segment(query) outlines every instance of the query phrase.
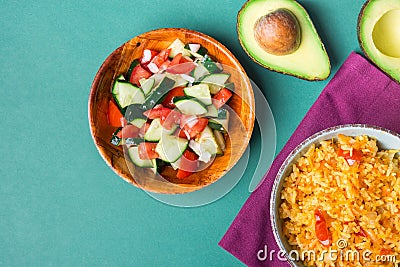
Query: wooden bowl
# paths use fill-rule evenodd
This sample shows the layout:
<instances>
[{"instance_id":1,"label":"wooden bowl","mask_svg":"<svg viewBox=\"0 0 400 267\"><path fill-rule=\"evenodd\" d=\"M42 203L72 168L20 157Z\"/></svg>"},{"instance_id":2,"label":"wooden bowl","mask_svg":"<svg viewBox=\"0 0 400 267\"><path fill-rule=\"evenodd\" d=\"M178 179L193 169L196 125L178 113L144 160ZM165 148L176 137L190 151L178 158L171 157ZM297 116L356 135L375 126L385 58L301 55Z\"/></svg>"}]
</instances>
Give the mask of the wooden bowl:
<instances>
[{"instance_id":1,"label":"wooden bowl","mask_svg":"<svg viewBox=\"0 0 400 267\"><path fill-rule=\"evenodd\" d=\"M179 28L164 28L145 33L130 40L115 50L104 62L95 76L91 89L88 106L90 128L93 139L99 152L108 165L120 176L128 182L138 187L151 192L170 194L186 193L200 189L218 180L240 159L248 144L254 127L255 111L254 97L250 82L243 68L231 52L223 45L214 39L204 34L195 31ZM159 175L154 175L152 171L148 169L136 168L130 161L125 159L125 153L123 148L112 145L110 139L115 128L109 125L107 118L108 103L112 96L110 92L113 82L118 75L126 72L132 60L141 56L145 48L159 51L169 46L177 37L185 43L198 43L208 49L208 54L216 61L233 70L230 80L235 83L235 93L229 103L229 107L237 114L238 120L230 120L230 131L226 150L223 156L215 158L214 162L209 167L194 174L185 179L176 179L176 172L171 168L167 168Z\"/></svg>"}]
</instances>

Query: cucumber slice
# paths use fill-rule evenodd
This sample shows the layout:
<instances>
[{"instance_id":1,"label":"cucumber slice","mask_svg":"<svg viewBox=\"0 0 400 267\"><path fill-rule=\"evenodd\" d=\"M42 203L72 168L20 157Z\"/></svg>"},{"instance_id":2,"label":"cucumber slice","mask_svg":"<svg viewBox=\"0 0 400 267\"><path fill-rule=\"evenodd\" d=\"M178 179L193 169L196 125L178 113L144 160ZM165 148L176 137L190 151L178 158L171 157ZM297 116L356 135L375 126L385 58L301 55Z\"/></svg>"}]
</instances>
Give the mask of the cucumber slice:
<instances>
[{"instance_id":1,"label":"cucumber slice","mask_svg":"<svg viewBox=\"0 0 400 267\"><path fill-rule=\"evenodd\" d=\"M162 135L162 137L157 145L155 150L158 154L160 159L161 159L166 162L176 162L182 155L186 149L188 145L188 140L172 135Z\"/></svg>"},{"instance_id":2,"label":"cucumber slice","mask_svg":"<svg viewBox=\"0 0 400 267\"><path fill-rule=\"evenodd\" d=\"M134 104L143 104L145 101L145 96L141 88L135 86L128 82L123 80L116 80L114 83L112 91L113 96L115 100L121 109L122 109L129 105Z\"/></svg>"},{"instance_id":3,"label":"cucumber slice","mask_svg":"<svg viewBox=\"0 0 400 267\"><path fill-rule=\"evenodd\" d=\"M119 127L113 134L111 138L110 143L116 146L120 146L118 145L122 144L122 138L121 138L117 136L118 134L122 129L122 127Z\"/></svg>"},{"instance_id":4,"label":"cucumber slice","mask_svg":"<svg viewBox=\"0 0 400 267\"><path fill-rule=\"evenodd\" d=\"M174 83L173 88L177 87L186 86L188 85L188 81L181 77L183 76L179 75L173 74L168 73L164 74L169 78L175 81L175 85Z\"/></svg>"},{"instance_id":5,"label":"cucumber slice","mask_svg":"<svg viewBox=\"0 0 400 267\"><path fill-rule=\"evenodd\" d=\"M158 168L157 159L152 159L151 162L152 160L152 165L151 169L155 175L158 171L157 170Z\"/></svg>"},{"instance_id":6,"label":"cucumber slice","mask_svg":"<svg viewBox=\"0 0 400 267\"><path fill-rule=\"evenodd\" d=\"M160 83L166 76L166 73L155 73L157 74L153 74L153 75L149 77L155 80L155 81L154 87L157 87Z\"/></svg>"},{"instance_id":7,"label":"cucumber slice","mask_svg":"<svg viewBox=\"0 0 400 267\"><path fill-rule=\"evenodd\" d=\"M155 79L153 78L149 78L147 79L146 79L142 82L140 82L141 87L143 91L146 96L150 93L155 83Z\"/></svg>"},{"instance_id":8,"label":"cucumber slice","mask_svg":"<svg viewBox=\"0 0 400 267\"><path fill-rule=\"evenodd\" d=\"M187 50L195 57L198 58L205 57L208 52L208 50L204 47L199 44L187 44L183 47Z\"/></svg>"},{"instance_id":9,"label":"cucumber slice","mask_svg":"<svg viewBox=\"0 0 400 267\"><path fill-rule=\"evenodd\" d=\"M147 98L145 102L142 107L144 110L148 110L152 108L157 104L161 103L165 97L168 92L172 89L175 83L175 81L169 78L164 76L164 77L158 85L153 89L151 93Z\"/></svg>"},{"instance_id":10,"label":"cucumber slice","mask_svg":"<svg viewBox=\"0 0 400 267\"><path fill-rule=\"evenodd\" d=\"M216 121L212 121L211 118L208 123L208 126L214 130L215 130L219 131L224 132L225 130L222 124Z\"/></svg>"},{"instance_id":11,"label":"cucumber slice","mask_svg":"<svg viewBox=\"0 0 400 267\"><path fill-rule=\"evenodd\" d=\"M199 85L195 85L188 87L185 88L184 91L187 96L190 96L196 98L204 104L207 105L211 105L212 103L209 87L207 84L197 84Z\"/></svg>"},{"instance_id":12,"label":"cucumber slice","mask_svg":"<svg viewBox=\"0 0 400 267\"><path fill-rule=\"evenodd\" d=\"M175 131L177 127L177 125L173 126L171 130L167 130L162 127L161 123L159 118L155 118L151 123L148 130L146 132L144 136L144 138L147 142L148 141L156 142L160 140L163 134L168 135L173 134Z\"/></svg>"},{"instance_id":13,"label":"cucumber slice","mask_svg":"<svg viewBox=\"0 0 400 267\"><path fill-rule=\"evenodd\" d=\"M136 118L131 121L129 122L133 125L139 128L140 128L146 123L147 119L145 118Z\"/></svg>"},{"instance_id":14,"label":"cucumber slice","mask_svg":"<svg viewBox=\"0 0 400 267\"><path fill-rule=\"evenodd\" d=\"M151 160L144 160L140 159L137 146L133 146L128 149L128 154L131 160L136 166L146 168L151 168L153 165Z\"/></svg>"},{"instance_id":15,"label":"cucumber slice","mask_svg":"<svg viewBox=\"0 0 400 267\"><path fill-rule=\"evenodd\" d=\"M209 117L218 117L218 112L217 108L213 105L209 105L208 107L207 105L207 113L202 116Z\"/></svg>"},{"instance_id":16,"label":"cucumber slice","mask_svg":"<svg viewBox=\"0 0 400 267\"><path fill-rule=\"evenodd\" d=\"M163 169L167 164L168 163L166 163L160 159L156 158L158 159L153 159L152 161L153 167L151 168L152 170L155 174L157 173L161 173Z\"/></svg>"},{"instance_id":17,"label":"cucumber slice","mask_svg":"<svg viewBox=\"0 0 400 267\"><path fill-rule=\"evenodd\" d=\"M213 133L216 141L218 145L217 154L218 155L223 155L226 148L226 144L225 139L223 135L220 131L216 130L213 130Z\"/></svg>"},{"instance_id":18,"label":"cucumber slice","mask_svg":"<svg viewBox=\"0 0 400 267\"><path fill-rule=\"evenodd\" d=\"M196 53L186 49L186 51L188 51L191 56L199 59L205 58L200 54Z\"/></svg>"},{"instance_id":19,"label":"cucumber slice","mask_svg":"<svg viewBox=\"0 0 400 267\"><path fill-rule=\"evenodd\" d=\"M125 79L125 77L121 74L118 76L117 76L116 80L120 80L124 81Z\"/></svg>"},{"instance_id":20,"label":"cucumber slice","mask_svg":"<svg viewBox=\"0 0 400 267\"><path fill-rule=\"evenodd\" d=\"M180 157L177 161L173 162L170 163L172 168L175 170L179 169L180 167L181 159Z\"/></svg>"},{"instance_id":21,"label":"cucumber slice","mask_svg":"<svg viewBox=\"0 0 400 267\"><path fill-rule=\"evenodd\" d=\"M207 113L207 110L205 106L200 102L199 101L192 97L174 97L173 101L176 106L183 114L190 115L201 115Z\"/></svg>"},{"instance_id":22,"label":"cucumber slice","mask_svg":"<svg viewBox=\"0 0 400 267\"><path fill-rule=\"evenodd\" d=\"M169 57L173 58L174 57L179 53L182 53L182 56L190 56L190 52L189 51L185 49L185 44L178 38L175 40L169 45L168 49L171 49L169 55Z\"/></svg>"},{"instance_id":23,"label":"cucumber slice","mask_svg":"<svg viewBox=\"0 0 400 267\"><path fill-rule=\"evenodd\" d=\"M227 83L223 86L226 88L231 91L234 91L235 87L235 84L231 82Z\"/></svg>"},{"instance_id":24,"label":"cucumber slice","mask_svg":"<svg viewBox=\"0 0 400 267\"><path fill-rule=\"evenodd\" d=\"M210 72L205 68L203 64L198 64L198 66L196 66L196 67L193 71L193 76L195 79L197 81L204 76L210 74Z\"/></svg>"},{"instance_id":25,"label":"cucumber slice","mask_svg":"<svg viewBox=\"0 0 400 267\"><path fill-rule=\"evenodd\" d=\"M189 145L192 150L199 156L199 160L204 162L207 163L210 161L212 156L217 154L218 150L218 145L215 138L213 133L210 127L206 126L206 127L200 135L200 137L196 140L191 140Z\"/></svg>"},{"instance_id":26,"label":"cucumber slice","mask_svg":"<svg viewBox=\"0 0 400 267\"><path fill-rule=\"evenodd\" d=\"M210 92L211 94L215 94L218 93L221 88L225 86L224 85L229 78L230 76L230 74L222 73L219 73L215 74L210 74L203 77L200 82L203 83L205 83L209 85Z\"/></svg>"},{"instance_id":27,"label":"cucumber slice","mask_svg":"<svg viewBox=\"0 0 400 267\"><path fill-rule=\"evenodd\" d=\"M152 121L149 127L144 136L144 139L147 141L157 142L158 141L161 139L162 130L163 130L162 126L160 122L160 119L157 118Z\"/></svg>"},{"instance_id":28,"label":"cucumber slice","mask_svg":"<svg viewBox=\"0 0 400 267\"><path fill-rule=\"evenodd\" d=\"M144 111L141 104L132 104L125 108L124 116L127 121L136 126L139 128L145 123L147 119L143 114Z\"/></svg>"},{"instance_id":29,"label":"cucumber slice","mask_svg":"<svg viewBox=\"0 0 400 267\"><path fill-rule=\"evenodd\" d=\"M210 118L209 121L209 126L213 128L214 129L225 132L225 131L227 132L229 128L229 119L222 119L214 118Z\"/></svg>"},{"instance_id":30,"label":"cucumber slice","mask_svg":"<svg viewBox=\"0 0 400 267\"><path fill-rule=\"evenodd\" d=\"M210 118L209 121L209 125L214 129L225 132L225 131L227 132L229 128L229 119L224 119Z\"/></svg>"},{"instance_id":31,"label":"cucumber slice","mask_svg":"<svg viewBox=\"0 0 400 267\"><path fill-rule=\"evenodd\" d=\"M136 146L145 140L142 139L140 138L130 138L118 137L118 133L122 130L122 127L119 127L113 134L111 139L111 143L114 145L118 146L124 144L132 146Z\"/></svg>"},{"instance_id":32,"label":"cucumber slice","mask_svg":"<svg viewBox=\"0 0 400 267\"><path fill-rule=\"evenodd\" d=\"M180 74L181 77L189 83L192 84L195 82L195 78L189 75L185 74Z\"/></svg>"},{"instance_id":33,"label":"cucumber slice","mask_svg":"<svg viewBox=\"0 0 400 267\"><path fill-rule=\"evenodd\" d=\"M221 125L222 127L222 131L224 131L228 132L229 126L229 114L228 110L222 108L218 110L219 112L218 117L216 118L210 118L209 121L209 125L214 129L221 131Z\"/></svg>"},{"instance_id":34,"label":"cucumber slice","mask_svg":"<svg viewBox=\"0 0 400 267\"><path fill-rule=\"evenodd\" d=\"M133 70L136 66L140 64L139 60L138 59L134 59L131 63L125 76L126 80L129 80Z\"/></svg>"},{"instance_id":35,"label":"cucumber slice","mask_svg":"<svg viewBox=\"0 0 400 267\"><path fill-rule=\"evenodd\" d=\"M189 53L190 56L200 59L203 59L204 57L204 56L198 53L191 50L190 49L188 46L185 46L185 50Z\"/></svg>"},{"instance_id":36,"label":"cucumber slice","mask_svg":"<svg viewBox=\"0 0 400 267\"><path fill-rule=\"evenodd\" d=\"M222 69L219 64L213 61L209 56L205 56L205 59L203 63L205 68L211 73L218 73L222 72Z\"/></svg>"},{"instance_id":37,"label":"cucumber slice","mask_svg":"<svg viewBox=\"0 0 400 267\"><path fill-rule=\"evenodd\" d=\"M125 144L131 146L137 146L141 143L145 141L141 138L127 138L122 142Z\"/></svg>"},{"instance_id":38,"label":"cucumber slice","mask_svg":"<svg viewBox=\"0 0 400 267\"><path fill-rule=\"evenodd\" d=\"M229 116L229 112L225 109L224 108L220 108L219 110L218 108L218 114L217 118L220 119L225 119Z\"/></svg>"},{"instance_id":39,"label":"cucumber slice","mask_svg":"<svg viewBox=\"0 0 400 267\"><path fill-rule=\"evenodd\" d=\"M203 56L204 57L207 55L208 51L205 47L201 46L200 45L200 49L196 52L199 54Z\"/></svg>"}]
</instances>

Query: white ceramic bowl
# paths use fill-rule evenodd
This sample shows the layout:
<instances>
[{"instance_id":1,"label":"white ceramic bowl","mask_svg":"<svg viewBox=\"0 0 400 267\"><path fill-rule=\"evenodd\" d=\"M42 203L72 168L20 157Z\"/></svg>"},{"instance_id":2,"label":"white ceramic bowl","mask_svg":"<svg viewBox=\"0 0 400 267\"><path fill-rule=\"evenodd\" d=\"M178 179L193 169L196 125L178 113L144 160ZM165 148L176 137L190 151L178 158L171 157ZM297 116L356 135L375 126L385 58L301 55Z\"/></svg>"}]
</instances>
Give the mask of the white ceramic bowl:
<instances>
[{"instance_id":1,"label":"white ceramic bowl","mask_svg":"<svg viewBox=\"0 0 400 267\"><path fill-rule=\"evenodd\" d=\"M350 124L333 127L323 130L311 136L305 140L292 151L286 159L279 170L274 183L271 194L270 210L272 229L277 243L281 251L285 252L285 256L292 250L287 241L287 239L283 233L283 221L279 216L279 208L282 202L280 196L284 180L292 171L292 166L300 157L304 155L312 144L317 144L322 141L332 139L337 140L337 134L343 134L349 136L355 136L366 135L377 140L377 142L379 149L400 149L400 134L391 131L380 127L361 124ZM304 267L303 262L293 261L287 256L286 257L292 266Z\"/></svg>"}]
</instances>

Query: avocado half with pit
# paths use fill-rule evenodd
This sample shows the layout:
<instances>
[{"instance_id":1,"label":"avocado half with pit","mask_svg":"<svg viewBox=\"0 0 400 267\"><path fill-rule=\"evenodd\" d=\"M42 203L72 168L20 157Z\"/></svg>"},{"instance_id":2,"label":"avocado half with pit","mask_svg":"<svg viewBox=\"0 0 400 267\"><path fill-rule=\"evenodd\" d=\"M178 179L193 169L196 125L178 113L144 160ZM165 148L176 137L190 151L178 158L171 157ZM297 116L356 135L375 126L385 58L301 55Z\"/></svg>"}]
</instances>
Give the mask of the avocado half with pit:
<instances>
[{"instance_id":1,"label":"avocado half with pit","mask_svg":"<svg viewBox=\"0 0 400 267\"><path fill-rule=\"evenodd\" d=\"M323 80L329 77L330 73L330 63L328 55L322 42L306 10L297 2L293 0L248 0L238 13L237 24L238 38L243 48L250 57L258 64L271 70L309 80Z\"/></svg>"},{"instance_id":2,"label":"avocado half with pit","mask_svg":"<svg viewBox=\"0 0 400 267\"><path fill-rule=\"evenodd\" d=\"M358 38L362 49L367 57L386 73L399 83L400 83L400 0L368 0L363 6L359 15L358 24Z\"/></svg>"}]
</instances>

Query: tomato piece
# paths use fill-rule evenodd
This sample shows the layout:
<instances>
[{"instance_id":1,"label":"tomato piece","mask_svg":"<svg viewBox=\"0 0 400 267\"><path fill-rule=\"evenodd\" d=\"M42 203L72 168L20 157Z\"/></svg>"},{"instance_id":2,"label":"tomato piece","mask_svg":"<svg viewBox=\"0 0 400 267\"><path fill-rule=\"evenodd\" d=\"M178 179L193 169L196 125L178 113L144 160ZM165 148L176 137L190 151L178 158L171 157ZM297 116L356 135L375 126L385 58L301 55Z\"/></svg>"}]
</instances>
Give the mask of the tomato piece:
<instances>
[{"instance_id":1,"label":"tomato piece","mask_svg":"<svg viewBox=\"0 0 400 267\"><path fill-rule=\"evenodd\" d=\"M159 68L159 71L163 71L167 69L168 69L169 66L171 62L168 58L167 60L163 62Z\"/></svg>"},{"instance_id":2,"label":"tomato piece","mask_svg":"<svg viewBox=\"0 0 400 267\"><path fill-rule=\"evenodd\" d=\"M177 136L181 138L188 139L189 139L191 138L187 136L185 131L182 129L178 128L174 134L176 135L174 136Z\"/></svg>"},{"instance_id":3,"label":"tomato piece","mask_svg":"<svg viewBox=\"0 0 400 267\"><path fill-rule=\"evenodd\" d=\"M179 124L181 115L182 114L177 111L173 110L172 109L168 116L164 117L163 116L161 117L160 118L161 123L165 129L170 130L175 124Z\"/></svg>"},{"instance_id":4,"label":"tomato piece","mask_svg":"<svg viewBox=\"0 0 400 267\"><path fill-rule=\"evenodd\" d=\"M380 255L392 255L393 253L394 252L390 249L385 248L381 248L380 251Z\"/></svg>"},{"instance_id":5,"label":"tomato piece","mask_svg":"<svg viewBox=\"0 0 400 267\"><path fill-rule=\"evenodd\" d=\"M193 173L197 171L198 167L198 155L188 150L185 150L185 151L182 157L181 156L180 166L177 173L177 178L181 179L185 178L189 176Z\"/></svg>"},{"instance_id":6,"label":"tomato piece","mask_svg":"<svg viewBox=\"0 0 400 267\"><path fill-rule=\"evenodd\" d=\"M190 123L186 124L184 128L184 129L186 132L190 137L192 139L196 138L201 132L203 132L208 123L208 119L206 118L198 118L197 121L198 122L191 127L190 128Z\"/></svg>"},{"instance_id":7,"label":"tomato piece","mask_svg":"<svg viewBox=\"0 0 400 267\"><path fill-rule=\"evenodd\" d=\"M124 126L121 132L123 138L137 138L139 135L139 131L141 130L137 127L133 125L127 124L129 125Z\"/></svg>"},{"instance_id":8,"label":"tomato piece","mask_svg":"<svg viewBox=\"0 0 400 267\"><path fill-rule=\"evenodd\" d=\"M184 128L186 124L193 125L196 123L197 123L197 117L193 115L188 115L182 114L181 117L180 124L180 128L182 129Z\"/></svg>"},{"instance_id":9,"label":"tomato piece","mask_svg":"<svg viewBox=\"0 0 400 267\"><path fill-rule=\"evenodd\" d=\"M159 67L168 59L169 54L171 50L172 49L163 49L163 50L159 52L156 56L154 56L150 62L155 64L158 68Z\"/></svg>"},{"instance_id":10,"label":"tomato piece","mask_svg":"<svg viewBox=\"0 0 400 267\"><path fill-rule=\"evenodd\" d=\"M161 106L157 106L150 110L145 111L143 114L150 119L154 119L158 118L163 119L165 120L170 114L173 110L162 106L160 105ZM176 111L175 111L175 112L179 113Z\"/></svg>"},{"instance_id":11,"label":"tomato piece","mask_svg":"<svg viewBox=\"0 0 400 267\"><path fill-rule=\"evenodd\" d=\"M179 169L178 170L176 177L179 179L183 179L191 175L193 173L188 171L187 171Z\"/></svg>"},{"instance_id":12,"label":"tomato piece","mask_svg":"<svg viewBox=\"0 0 400 267\"><path fill-rule=\"evenodd\" d=\"M161 104L158 104L154 106L153 109L157 109L165 107Z\"/></svg>"},{"instance_id":13,"label":"tomato piece","mask_svg":"<svg viewBox=\"0 0 400 267\"><path fill-rule=\"evenodd\" d=\"M184 154L183 155L185 158L191 161L197 160L199 157L198 155L193 152L192 152L189 150L185 150Z\"/></svg>"},{"instance_id":14,"label":"tomato piece","mask_svg":"<svg viewBox=\"0 0 400 267\"><path fill-rule=\"evenodd\" d=\"M195 116L190 116L182 114L181 117L180 126L182 130L185 133L180 133L180 136L185 137L190 139L194 139L204 130L208 123L208 119L206 118L198 118Z\"/></svg>"},{"instance_id":15,"label":"tomato piece","mask_svg":"<svg viewBox=\"0 0 400 267\"><path fill-rule=\"evenodd\" d=\"M367 237L368 237L367 234L362 228L359 224L358 221L355 221L355 223L359 226L360 230L358 233L355 233L356 236Z\"/></svg>"},{"instance_id":16,"label":"tomato piece","mask_svg":"<svg viewBox=\"0 0 400 267\"><path fill-rule=\"evenodd\" d=\"M186 87L176 87L169 91L165 97L162 103L164 106L172 109L176 107L173 101L173 98L177 96L185 96L185 94L183 90Z\"/></svg>"},{"instance_id":17,"label":"tomato piece","mask_svg":"<svg viewBox=\"0 0 400 267\"><path fill-rule=\"evenodd\" d=\"M149 128L150 126L150 122L146 122L140 129L139 132L139 136L143 137Z\"/></svg>"},{"instance_id":18,"label":"tomato piece","mask_svg":"<svg viewBox=\"0 0 400 267\"><path fill-rule=\"evenodd\" d=\"M155 51L149 49L145 49L143 52L142 57L140 60L140 63L143 65L147 65L158 53L159 52Z\"/></svg>"},{"instance_id":19,"label":"tomato piece","mask_svg":"<svg viewBox=\"0 0 400 267\"><path fill-rule=\"evenodd\" d=\"M153 119L160 118L161 126L162 124L165 129L169 130L171 129L173 125L179 123L180 118L181 114L178 112L174 110L160 106L162 107L157 107L150 110L144 112L143 114L150 119Z\"/></svg>"},{"instance_id":20,"label":"tomato piece","mask_svg":"<svg viewBox=\"0 0 400 267\"><path fill-rule=\"evenodd\" d=\"M182 63L193 62L193 61L190 57L186 56L182 56L182 58L181 58L179 63L182 64Z\"/></svg>"},{"instance_id":21,"label":"tomato piece","mask_svg":"<svg viewBox=\"0 0 400 267\"><path fill-rule=\"evenodd\" d=\"M125 120L124 117L119 109L119 108L113 100L110 100L109 103L108 107L108 111L107 116L109 125L116 127L121 127L125 125L123 125Z\"/></svg>"},{"instance_id":22,"label":"tomato piece","mask_svg":"<svg viewBox=\"0 0 400 267\"><path fill-rule=\"evenodd\" d=\"M349 150L342 150L340 147L337 152L337 155L340 157L344 157L348 164L350 166L354 165L356 162L360 163L362 159L363 155L363 154L360 150L354 149L353 148L352 153L351 155Z\"/></svg>"},{"instance_id":23,"label":"tomato piece","mask_svg":"<svg viewBox=\"0 0 400 267\"><path fill-rule=\"evenodd\" d=\"M367 235L364 230L360 227L360 230L357 234L356 232L356 236L367 237Z\"/></svg>"},{"instance_id":24,"label":"tomato piece","mask_svg":"<svg viewBox=\"0 0 400 267\"><path fill-rule=\"evenodd\" d=\"M216 107L217 108L221 108L232 96L232 92L229 90L225 88L222 88L218 93L213 96L213 103Z\"/></svg>"},{"instance_id":25,"label":"tomato piece","mask_svg":"<svg viewBox=\"0 0 400 267\"><path fill-rule=\"evenodd\" d=\"M129 80L132 84L140 86L139 80L143 78L147 79L148 78L152 75L152 73L148 71L139 64L133 69L130 77Z\"/></svg>"},{"instance_id":26,"label":"tomato piece","mask_svg":"<svg viewBox=\"0 0 400 267\"><path fill-rule=\"evenodd\" d=\"M179 53L175 55L175 56L172 60L170 64L170 66L178 65L179 64L182 57L182 53Z\"/></svg>"},{"instance_id":27,"label":"tomato piece","mask_svg":"<svg viewBox=\"0 0 400 267\"><path fill-rule=\"evenodd\" d=\"M325 218L324 213L324 212L321 208L317 208L314 213L314 216L316 220L315 229L316 236L319 241L322 245L326 247L330 245L331 243L330 235Z\"/></svg>"},{"instance_id":28,"label":"tomato piece","mask_svg":"<svg viewBox=\"0 0 400 267\"><path fill-rule=\"evenodd\" d=\"M184 63L181 63L176 65L170 66L170 67L166 69L166 72L173 74L187 74L196 68L196 64L193 62L188 62Z\"/></svg>"},{"instance_id":29,"label":"tomato piece","mask_svg":"<svg viewBox=\"0 0 400 267\"><path fill-rule=\"evenodd\" d=\"M193 173L193 172L197 171L198 167L198 155L193 152L186 150L183 155L180 162L180 167L179 169L191 172Z\"/></svg>"},{"instance_id":30,"label":"tomato piece","mask_svg":"<svg viewBox=\"0 0 400 267\"><path fill-rule=\"evenodd\" d=\"M150 119L154 119L159 118L163 115L168 116L168 115L171 110L171 109L166 108L162 106L157 106L152 109L148 110L142 114Z\"/></svg>"},{"instance_id":31,"label":"tomato piece","mask_svg":"<svg viewBox=\"0 0 400 267\"><path fill-rule=\"evenodd\" d=\"M155 159L159 157L158 153L155 151L157 144L158 143L145 142L143 142L139 144L138 148L139 158L143 160L148 160Z\"/></svg>"}]
</instances>

